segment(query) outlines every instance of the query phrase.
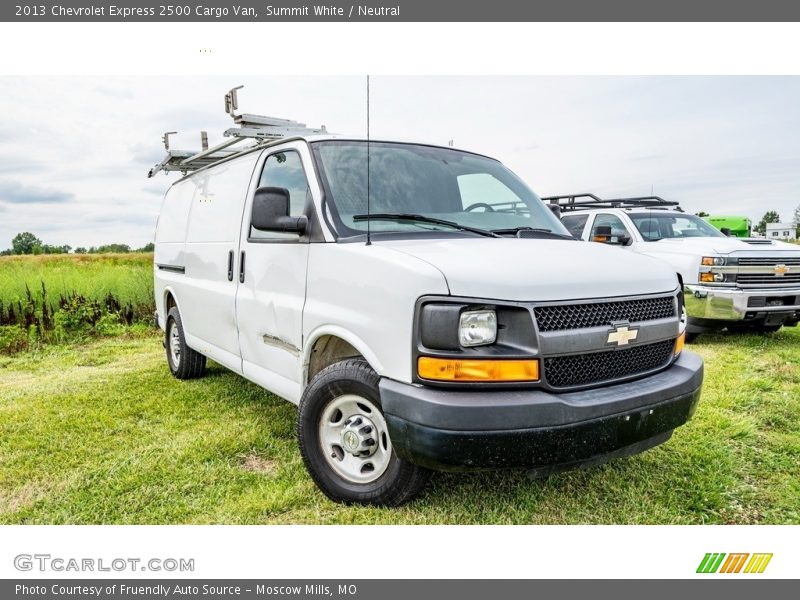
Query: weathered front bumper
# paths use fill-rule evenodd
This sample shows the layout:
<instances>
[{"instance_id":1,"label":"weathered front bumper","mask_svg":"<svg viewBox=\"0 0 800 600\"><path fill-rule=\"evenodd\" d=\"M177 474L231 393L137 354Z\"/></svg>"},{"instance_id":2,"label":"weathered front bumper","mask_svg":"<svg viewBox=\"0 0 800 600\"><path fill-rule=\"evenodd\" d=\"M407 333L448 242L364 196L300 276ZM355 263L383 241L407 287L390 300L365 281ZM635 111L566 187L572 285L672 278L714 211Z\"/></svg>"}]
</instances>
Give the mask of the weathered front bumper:
<instances>
[{"instance_id":1,"label":"weathered front bumper","mask_svg":"<svg viewBox=\"0 0 800 600\"><path fill-rule=\"evenodd\" d=\"M380 384L381 400L393 446L399 457L436 470L466 470L500 467L526 467L535 468L577 465L596 461L603 457L612 457L641 451L668 439L672 431L690 418L700 397L703 377L703 361L698 355L685 350L671 368L638 380L604 387L565 393L554 393L536 389L487 391L440 389L383 379Z\"/></svg>"},{"instance_id":2,"label":"weathered front bumper","mask_svg":"<svg viewBox=\"0 0 800 600\"><path fill-rule=\"evenodd\" d=\"M776 313L786 313L787 316L800 312L800 288L766 289L745 289L730 287L694 285L685 285L684 290L684 298L687 316L694 319L733 321L763 317Z\"/></svg>"}]
</instances>

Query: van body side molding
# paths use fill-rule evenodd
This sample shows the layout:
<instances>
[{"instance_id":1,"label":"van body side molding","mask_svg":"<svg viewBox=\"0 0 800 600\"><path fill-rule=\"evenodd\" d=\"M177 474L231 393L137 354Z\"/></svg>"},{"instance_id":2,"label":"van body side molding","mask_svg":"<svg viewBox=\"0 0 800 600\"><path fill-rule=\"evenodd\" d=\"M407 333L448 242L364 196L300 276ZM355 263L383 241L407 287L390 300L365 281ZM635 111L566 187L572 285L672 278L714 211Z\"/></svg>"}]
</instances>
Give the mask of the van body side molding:
<instances>
[{"instance_id":1,"label":"van body side molding","mask_svg":"<svg viewBox=\"0 0 800 600\"><path fill-rule=\"evenodd\" d=\"M159 270L172 272L184 274L185 272L185 266L166 264L161 264L157 263L156 265Z\"/></svg>"}]
</instances>

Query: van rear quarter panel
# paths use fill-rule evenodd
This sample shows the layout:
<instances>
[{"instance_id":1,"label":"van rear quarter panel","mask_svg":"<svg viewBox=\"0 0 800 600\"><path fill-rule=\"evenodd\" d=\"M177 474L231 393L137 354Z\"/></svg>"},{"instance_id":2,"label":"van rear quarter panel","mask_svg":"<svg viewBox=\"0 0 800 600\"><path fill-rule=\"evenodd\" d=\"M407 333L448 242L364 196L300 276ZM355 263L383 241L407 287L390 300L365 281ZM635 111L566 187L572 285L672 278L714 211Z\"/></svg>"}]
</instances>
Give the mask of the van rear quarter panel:
<instances>
[{"instance_id":1,"label":"van rear quarter panel","mask_svg":"<svg viewBox=\"0 0 800 600\"><path fill-rule=\"evenodd\" d=\"M368 246L362 243L323 243L310 245L306 302L303 315L304 363L307 367L314 343L323 335L335 335L344 339L359 350L379 375L410 383L412 372L412 330L415 301L421 296L429 294L445 295L449 293L445 278L439 270L422 260L381 246L379 242Z\"/></svg>"},{"instance_id":2,"label":"van rear quarter panel","mask_svg":"<svg viewBox=\"0 0 800 600\"><path fill-rule=\"evenodd\" d=\"M157 265L185 266L184 249L189 213L194 192L194 186L188 179L176 183L168 189L163 200L156 227L154 258L154 289L156 309L158 313L160 326L164 327L166 317L165 298L167 289L173 289L177 283L179 287L183 275L159 269Z\"/></svg>"}]
</instances>

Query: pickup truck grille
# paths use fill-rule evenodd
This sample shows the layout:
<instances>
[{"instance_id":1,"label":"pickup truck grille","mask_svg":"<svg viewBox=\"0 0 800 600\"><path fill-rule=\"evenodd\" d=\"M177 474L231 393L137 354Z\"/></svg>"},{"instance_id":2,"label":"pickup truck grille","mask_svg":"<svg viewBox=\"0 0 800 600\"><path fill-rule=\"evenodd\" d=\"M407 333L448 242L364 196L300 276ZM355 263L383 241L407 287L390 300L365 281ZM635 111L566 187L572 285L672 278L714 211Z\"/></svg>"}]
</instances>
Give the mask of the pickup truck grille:
<instances>
[{"instance_id":1,"label":"pickup truck grille","mask_svg":"<svg viewBox=\"0 0 800 600\"><path fill-rule=\"evenodd\" d=\"M738 260L738 264L752 266L750 265L774 267L779 264L800 266L800 257L787 257L783 258L779 257L740 257Z\"/></svg>"},{"instance_id":2,"label":"pickup truck grille","mask_svg":"<svg viewBox=\"0 0 800 600\"><path fill-rule=\"evenodd\" d=\"M604 351L585 354L551 357L544 359L544 375L548 384L555 388L565 388L604 383L624 378L647 373L667 366L673 358L675 340L667 340L659 342L617 350Z\"/></svg>"},{"instance_id":3,"label":"pickup truck grille","mask_svg":"<svg viewBox=\"0 0 800 600\"><path fill-rule=\"evenodd\" d=\"M537 306L534 310L538 326L540 331L550 331L576 329L605 326L621 321L637 322L668 318L676 316L676 301L674 296L659 297L594 303L545 306Z\"/></svg>"},{"instance_id":4,"label":"pickup truck grille","mask_svg":"<svg viewBox=\"0 0 800 600\"><path fill-rule=\"evenodd\" d=\"M737 283L743 286L771 286L792 285L796 286L800 285L800 267L797 267L797 273L787 273L780 277L774 274L762 273L740 273L737 277Z\"/></svg>"}]
</instances>

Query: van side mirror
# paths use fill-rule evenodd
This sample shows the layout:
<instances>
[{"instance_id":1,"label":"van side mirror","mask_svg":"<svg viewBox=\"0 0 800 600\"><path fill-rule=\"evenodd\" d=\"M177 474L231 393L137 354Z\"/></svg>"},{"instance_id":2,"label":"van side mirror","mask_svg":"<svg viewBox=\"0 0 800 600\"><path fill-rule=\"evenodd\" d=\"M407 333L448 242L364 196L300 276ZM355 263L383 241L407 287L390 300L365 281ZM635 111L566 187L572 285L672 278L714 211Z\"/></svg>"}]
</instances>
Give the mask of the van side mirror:
<instances>
[{"instance_id":1,"label":"van side mirror","mask_svg":"<svg viewBox=\"0 0 800 600\"><path fill-rule=\"evenodd\" d=\"M731 232L730 228L724 227L720 229L721 233L727 237L731 237Z\"/></svg>"},{"instance_id":2,"label":"van side mirror","mask_svg":"<svg viewBox=\"0 0 800 600\"><path fill-rule=\"evenodd\" d=\"M548 203L547 206L556 217L560 220L561 220L562 214L561 207L559 204L555 203Z\"/></svg>"},{"instance_id":3,"label":"van side mirror","mask_svg":"<svg viewBox=\"0 0 800 600\"><path fill-rule=\"evenodd\" d=\"M303 216L298 217L290 216L290 193L286 188L272 187L261 187L256 190L253 202L251 217L251 225L261 231L268 231L303 234L307 226L307 218Z\"/></svg>"}]
</instances>

